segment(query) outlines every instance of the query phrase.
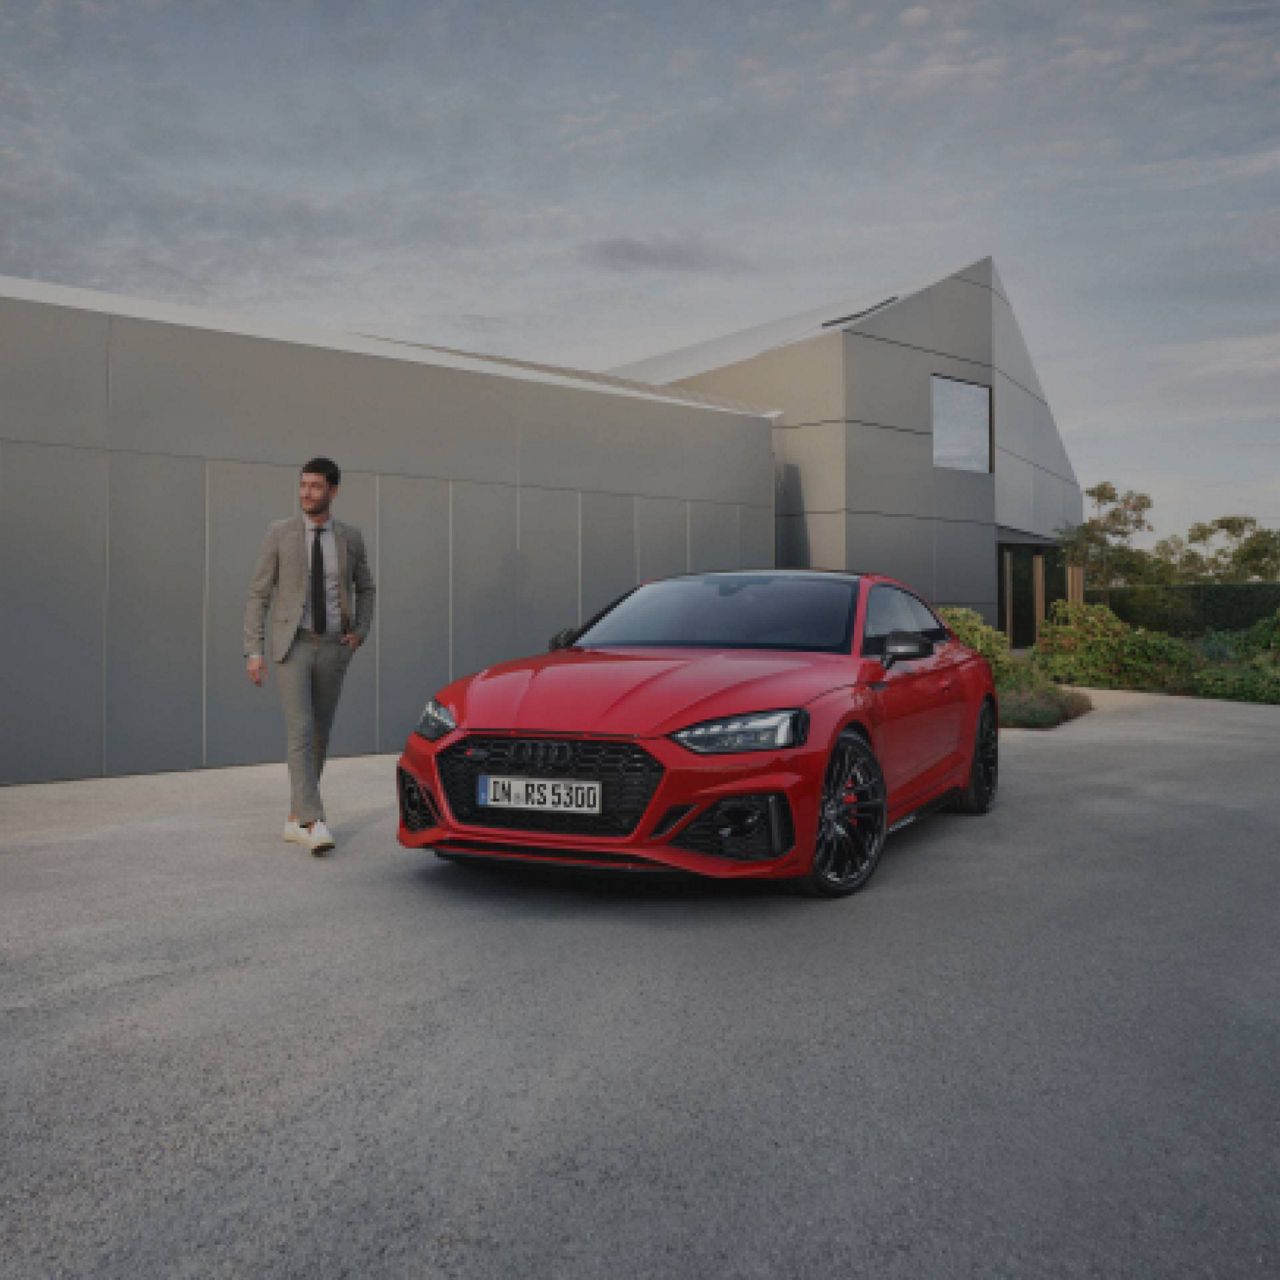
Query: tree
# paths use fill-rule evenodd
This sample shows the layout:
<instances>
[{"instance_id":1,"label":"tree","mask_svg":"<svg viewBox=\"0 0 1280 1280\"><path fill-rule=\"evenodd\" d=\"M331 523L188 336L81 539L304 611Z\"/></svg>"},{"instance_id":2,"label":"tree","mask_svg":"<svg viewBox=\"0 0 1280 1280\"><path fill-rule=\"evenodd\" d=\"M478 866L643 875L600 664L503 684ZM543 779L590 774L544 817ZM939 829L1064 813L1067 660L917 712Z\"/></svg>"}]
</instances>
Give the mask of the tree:
<instances>
[{"instance_id":1,"label":"tree","mask_svg":"<svg viewBox=\"0 0 1280 1280\"><path fill-rule=\"evenodd\" d=\"M1093 514L1079 525L1057 531L1067 564L1084 566L1086 588L1100 589L1107 604L1111 587L1144 584L1167 585L1186 583L1268 581L1280 580L1280 530L1261 527L1255 516L1225 515L1211 521L1194 523L1184 536L1175 535L1158 540L1149 551L1130 545L1134 533L1151 529L1146 516L1153 504L1149 496L1131 490L1120 493L1114 484L1105 481L1085 491L1094 506Z\"/></svg>"},{"instance_id":2,"label":"tree","mask_svg":"<svg viewBox=\"0 0 1280 1280\"><path fill-rule=\"evenodd\" d=\"M1167 585L1186 582L1205 581L1209 575L1208 563L1203 553L1188 544L1188 540L1178 534L1157 541L1150 554L1151 580L1161 585Z\"/></svg>"},{"instance_id":3,"label":"tree","mask_svg":"<svg viewBox=\"0 0 1280 1280\"><path fill-rule=\"evenodd\" d=\"M1254 580L1273 581L1280 580L1280 531L1258 528L1242 539L1232 552L1233 570L1237 580Z\"/></svg>"},{"instance_id":4,"label":"tree","mask_svg":"<svg viewBox=\"0 0 1280 1280\"><path fill-rule=\"evenodd\" d=\"M1187 542L1203 548L1196 566L1200 573L1200 580L1225 581L1274 580L1280 576L1280 531L1260 528L1255 517L1238 515L1225 515L1212 521L1193 524L1187 533Z\"/></svg>"},{"instance_id":5,"label":"tree","mask_svg":"<svg viewBox=\"0 0 1280 1280\"><path fill-rule=\"evenodd\" d=\"M1129 545L1133 535L1151 528L1146 516L1153 504L1150 496L1131 490L1120 493L1112 483L1105 481L1086 490L1086 495L1094 504L1094 515L1073 528L1059 531L1060 542L1068 563L1083 566L1086 587L1101 588L1105 603L1109 603L1109 589L1114 585L1122 585L1138 571L1145 553L1137 552Z\"/></svg>"}]
</instances>

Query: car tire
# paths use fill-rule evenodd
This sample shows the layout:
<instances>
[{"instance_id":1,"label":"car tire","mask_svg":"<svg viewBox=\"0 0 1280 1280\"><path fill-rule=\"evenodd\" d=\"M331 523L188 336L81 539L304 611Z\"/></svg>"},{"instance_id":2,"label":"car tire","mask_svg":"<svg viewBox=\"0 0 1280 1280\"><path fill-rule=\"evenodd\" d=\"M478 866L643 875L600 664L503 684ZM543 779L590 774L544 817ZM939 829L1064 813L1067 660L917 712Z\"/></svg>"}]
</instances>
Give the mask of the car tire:
<instances>
[{"instance_id":1,"label":"car tire","mask_svg":"<svg viewBox=\"0 0 1280 1280\"><path fill-rule=\"evenodd\" d=\"M845 897L863 888L880 862L887 833L887 794L882 771L869 742L856 731L846 731L837 739L828 761L819 802L812 871L798 883L802 891L811 896L826 898Z\"/></svg>"},{"instance_id":2,"label":"car tire","mask_svg":"<svg viewBox=\"0 0 1280 1280\"><path fill-rule=\"evenodd\" d=\"M961 812L972 814L984 814L990 809L995 797L998 785L999 752L997 719L993 703L988 699L983 702L976 725L972 759L968 783L957 799L954 808Z\"/></svg>"}]
</instances>

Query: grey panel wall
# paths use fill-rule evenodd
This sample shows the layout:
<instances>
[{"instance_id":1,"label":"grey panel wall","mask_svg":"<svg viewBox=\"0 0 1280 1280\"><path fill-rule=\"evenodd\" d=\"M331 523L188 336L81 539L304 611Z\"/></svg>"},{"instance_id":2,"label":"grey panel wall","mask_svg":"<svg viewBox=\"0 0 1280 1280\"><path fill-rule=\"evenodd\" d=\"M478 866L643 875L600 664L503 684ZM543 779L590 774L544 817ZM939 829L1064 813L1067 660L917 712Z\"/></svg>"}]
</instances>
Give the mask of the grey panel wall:
<instances>
[{"instance_id":1,"label":"grey panel wall","mask_svg":"<svg viewBox=\"0 0 1280 1280\"><path fill-rule=\"evenodd\" d=\"M934 513L940 519L991 523L995 504L995 476L991 473L981 473L937 467L933 469Z\"/></svg>"},{"instance_id":2,"label":"grey panel wall","mask_svg":"<svg viewBox=\"0 0 1280 1280\"><path fill-rule=\"evenodd\" d=\"M934 526L934 575L933 599L940 604L980 601L995 606L996 584L992 568L997 563L995 528L988 523L938 520Z\"/></svg>"},{"instance_id":3,"label":"grey panel wall","mask_svg":"<svg viewBox=\"0 0 1280 1280\"><path fill-rule=\"evenodd\" d=\"M641 581L682 573L688 569L688 515L686 501L640 498L635 501L636 578ZM772 512L770 512L770 547L772 547Z\"/></svg>"},{"instance_id":4,"label":"grey panel wall","mask_svg":"<svg viewBox=\"0 0 1280 1280\"><path fill-rule=\"evenodd\" d=\"M844 415L842 334L835 330L811 339L768 350L755 357L679 381L673 385L695 388L706 393L781 413L777 424L784 426L842 421Z\"/></svg>"},{"instance_id":5,"label":"grey panel wall","mask_svg":"<svg viewBox=\"0 0 1280 1280\"><path fill-rule=\"evenodd\" d=\"M842 510L837 512L807 513L796 516L779 516L777 520L776 563L783 567L807 567L834 570L859 567L858 562L849 560L848 513Z\"/></svg>"},{"instance_id":6,"label":"grey panel wall","mask_svg":"<svg viewBox=\"0 0 1280 1280\"><path fill-rule=\"evenodd\" d=\"M689 507L689 526L690 570L697 572L736 569L739 565L739 507L705 502L690 502Z\"/></svg>"},{"instance_id":7,"label":"grey panel wall","mask_svg":"<svg viewBox=\"0 0 1280 1280\"><path fill-rule=\"evenodd\" d=\"M0 704L4 729L0 741L0 777L15 782L99 774L103 767L103 646L105 613L107 458L97 450L0 443L0 592L4 623L0 628Z\"/></svg>"},{"instance_id":8,"label":"grey panel wall","mask_svg":"<svg viewBox=\"0 0 1280 1280\"><path fill-rule=\"evenodd\" d=\"M846 499L845 459L847 428L843 421L793 427L778 427L774 431L775 464L779 472L775 506L779 514L799 514L803 512L837 511L844 508Z\"/></svg>"},{"instance_id":9,"label":"grey panel wall","mask_svg":"<svg viewBox=\"0 0 1280 1280\"><path fill-rule=\"evenodd\" d=\"M1074 474L1047 404L997 371L996 387L994 400L998 446L1041 468L1052 472L1069 481L1074 481Z\"/></svg>"},{"instance_id":10,"label":"grey panel wall","mask_svg":"<svg viewBox=\"0 0 1280 1280\"><path fill-rule=\"evenodd\" d=\"M117 453L109 458L109 580L106 643L106 769L113 774L196 768L203 763L203 696L205 565L205 462L195 458Z\"/></svg>"},{"instance_id":11,"label":"grey panel wall","mask_svg":"<svg viewBox=\"0 0 1280 1280\"><path fill-rule=\"evenodd\" d=\"M919 431L931 432L932 402L931 374L991 386L991 367L976 362L955 358L943 353L880 341L854 332L846 335L847 418L852 421Z\"/></svg>"},{"instance_id":12,"label":"grey panel wall","mask_svg":"<svg viewBox=\"0 0 1280 1280\"><path fill-rule=\"evenodd\" d=\"M1032 464L998 447L995 458L996 508L998 523L1012 528L1034 530L1033 502L1034 468Z\"/></svg>"},{"instance_id":13,"label":"grey panel wall","mask_svg":"<svg viewBox=\"0 0 1280 1280\"><path fill-rule=\"evenodd\" d=\"M581 620L585 621L636 582L635 510L632 499L613 494L583 493L581 497Z\"/></svg>"},{"instance_id":14,"label":"grey panel wall","mask_svg":"<svg viewBox=\"0 0 1280 1280\"><path fill-rule=\"evenodd\" d=\"M775 526L773 509L765 507L743 506L740 510L740 568L764 568L773 566L775 562Z\"/></svg>"},{"instance_id":15,"label":"grey panel wall","mask_svg":"<svg viewBox=\"0 0 1280 1280\"><path fill-rule=\"evenodd\" d=\"M847 425L846 498L844 505L852 511L932 517L935 507L935 469L932 463L932 436L921 430L890 429L857 423Z\"/></svg>"},{"instance_id":16,"label":"grey panel wall","mask_svg":"<svg viewBox=\"0 0 1280 1280\"><path fill-rule=\"evenodd\" d=\"M544 650L552 634L578 622L578 579L579 575L578 496L576 492L523 486L518 495L519 510L518 591L515 640L516 652L533 654Z\"/></svg>"},{"instance_id":17,"label":"grey panel wall","mask_svg":"<svg viewBox=\"0 0 1280 1280\"><path fill-rule=\"evenodd\" d=\"M116 317L112 323L110 437L113 447L142 451L201 454L246 461L293 465L319 453L332 456L343 466L370 472L435 475L514 483L518 475L512 416L502 420L502 395L485 395L484 378L466 372L291 343Z\"/></svg>"},{"instance_id":18,"label":"grey panel wall","mask_svg":"<svg viewBox=\"0 0 1280 1280\"><path fill-rule=\"evenodd\" d=\"M267 683L260 689L247 680L243 651L243 622L248 584L267 528L274 520L286 518L297 510L298 468L254 463L214 462L207 463L207 525L208 531L205 650L205 763L213 766L283 759L284 734L273 669L269 661ZM269 657L271 621L268 616L265 637Z\"/></svg>"},{"instance_id":19,"label":"grey panel wall","mask_svg":"<svg viewBox=\"0 0 1280 1280\"><path fill-rule=\"evenodd\" d=\"M511 637L516 624L517 566L517 529L516 490L510 486L453 482L452 593L452 674L455 678L481 669L512 655Z\"/></svg>"},{"instance_id":20,"label":"grey panel wall","mask_svg":"<svg viewBox=\"0 0 1280 1280\"><path fill-rule=\"evenodd\" d=\"M48 444L58 443L100 447L106 444L107 360L110 320L109 316L0 298L0 438Z\"/></svg>"},{"instance_id":21,"label":"grey panel wall","mask_svg":"<svg viewBox=\"0 0 1280 1280\"><path fill-rule=\"evenodd\" d=\"M1011 307L1004 297L993 295L993 364L1041 401L1046 399L1024 339Z\"/></svg>"},{"instance_id":22,"label":"grey panel wall","mask_svg":"<svg viewBox=\"0 0 1280 1280\"><path fill-rule=\"evenodd\" d=\"M991 291L960 276L952 276L895 304L855 322L857 332L916 348L944 353L988 366L992 363Z\"/></svg>"},{"instance_id":23,"label":"grey panel wall","mask_svg":"<svg viewBox=\"0 0 1280 1280\"><path fill-rule=\"evenodd\" d=\"M447 481L387 475L379 480L378 529L379 565L376 574L378 613L372 638L379 672L379 751L399 750L414 725L426 699L449 681L450 645L450 486ZM367 654L359 651L351 664L367 661Z\"/></svg>"},{"instance_id":24,"label":"grey panel wall","mask_svg":"<svg viewBox=\"0 0 1280 1280\"><path fill-rule=\"evenodd\" d=\"M849 513L846 518L847 543L846 566L855 571L884 573L905 583L929 600L936 600L934 565L934 520L908 516L892 516Z\"/></svg>"},{"instance_id":25,"label":"grey panel wall","mask_svg":"<svg viewBox=\"0 0 1280 1280\"><path fill-rule=\"evenodd\" d=\"M297 465L317 452L334 455L345 471L334 514L362 528L379 590L372 639L350 666L332 743L334 753L400 749L427 696L455 677L498 660L543 650L551 633L599 607L639 580L687 570L692 532L700 554L737 564L749 537L755 563L772 560L772 424L762 416L435 363L411 353L378 355L92 310L79 298L64 304L7 296L0 300L0 587L6 625L0 628L0 782L282 760L285 739L273 673L262 690L248 682L241 648L247 585L268 524L297 512Z\"/></svg>"},{"instance_id":26,"label":"grey panel wall","mask_svg":"<svg viewBox=\"0 0 1280 1280\"><path fill-rule=\"evenodd\" d=\"M964 279L952 278L858 323L847 339L848 446L847 450L849 566L897 576L935 604L996 599L995 482L993 475L934 466L931 377L935 374L991 387L991 290Z\"/></svg>"}]
</instances>

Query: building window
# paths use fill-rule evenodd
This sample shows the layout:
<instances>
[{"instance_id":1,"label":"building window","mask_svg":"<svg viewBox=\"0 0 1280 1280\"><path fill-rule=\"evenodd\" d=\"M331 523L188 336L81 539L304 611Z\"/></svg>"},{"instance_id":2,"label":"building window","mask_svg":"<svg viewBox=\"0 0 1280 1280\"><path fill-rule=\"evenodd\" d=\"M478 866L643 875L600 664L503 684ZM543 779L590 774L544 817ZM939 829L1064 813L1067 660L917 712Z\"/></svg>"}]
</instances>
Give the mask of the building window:
<instances>
[{"instance_id":1,"label":"building window","mask_svg":"<svg viewBox=\"0 0 1280 1280\"><path fill-rule=\"evenodd\" d=\"M934 466L986 473L992 472L993 437L991 388L935 375L931 377L932 397L933 460Z\"/></svg>"}]
</instances>

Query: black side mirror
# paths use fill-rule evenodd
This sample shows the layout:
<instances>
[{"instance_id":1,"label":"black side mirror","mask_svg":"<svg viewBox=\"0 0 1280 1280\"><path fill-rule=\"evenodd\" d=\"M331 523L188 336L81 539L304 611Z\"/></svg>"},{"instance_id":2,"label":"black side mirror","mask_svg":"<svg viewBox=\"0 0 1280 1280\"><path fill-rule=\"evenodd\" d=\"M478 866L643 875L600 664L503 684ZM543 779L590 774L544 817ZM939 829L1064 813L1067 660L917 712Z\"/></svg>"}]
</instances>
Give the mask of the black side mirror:
<instances>
[{"instance_id":1,"label":"black side mirror","mask_svg":"<svg viewBox=\"0 0 1280 1280\"><path fill-rule=\"evenodd\" d=\"M570 647L578 636L578 628L568 627L559 631L552 636L548 644L548 651L554 651Z\"/></svg>"},{"instance_id":2,"label":"black side mirror","mask_svg":"<svg viewBox=\"0 0 1280 1280\"><path fill-rule=\"evenodd\" d=\"M933 642L920 633L909 631L893 631L886 636L882 664L887 670L896 662L922 659L931 656L934 651Z\"/></svg>"}]
</instances>

